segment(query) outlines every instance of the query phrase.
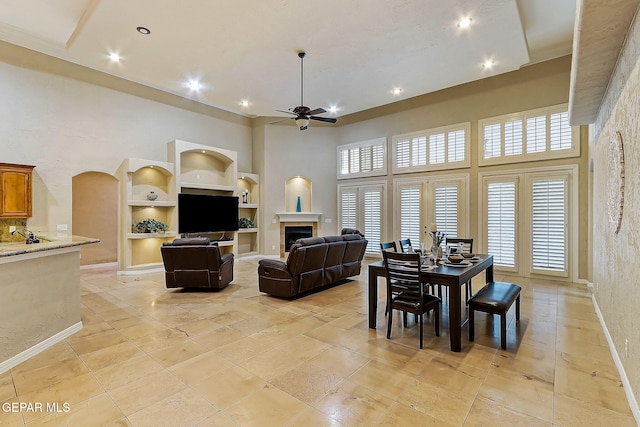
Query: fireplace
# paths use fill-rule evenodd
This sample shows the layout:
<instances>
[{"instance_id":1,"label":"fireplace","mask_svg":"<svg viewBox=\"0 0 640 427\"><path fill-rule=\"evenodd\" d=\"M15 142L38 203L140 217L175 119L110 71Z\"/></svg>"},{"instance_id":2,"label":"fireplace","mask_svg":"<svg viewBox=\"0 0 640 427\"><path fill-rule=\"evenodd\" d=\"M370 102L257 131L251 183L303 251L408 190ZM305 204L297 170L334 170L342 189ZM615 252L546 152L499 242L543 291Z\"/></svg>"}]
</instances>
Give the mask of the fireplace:
<instances>
[{"instance_id":1,"label":"fireplace","mask_svg":"<svg viewBox=\"0 0 640 427\"><path fill-rule=\"evenodd\" d=\"M297 240L301 238L313 237L313 226L284 226L284 236L285 252L289 252L291 245Z\"/></svg>"}]
</instances>

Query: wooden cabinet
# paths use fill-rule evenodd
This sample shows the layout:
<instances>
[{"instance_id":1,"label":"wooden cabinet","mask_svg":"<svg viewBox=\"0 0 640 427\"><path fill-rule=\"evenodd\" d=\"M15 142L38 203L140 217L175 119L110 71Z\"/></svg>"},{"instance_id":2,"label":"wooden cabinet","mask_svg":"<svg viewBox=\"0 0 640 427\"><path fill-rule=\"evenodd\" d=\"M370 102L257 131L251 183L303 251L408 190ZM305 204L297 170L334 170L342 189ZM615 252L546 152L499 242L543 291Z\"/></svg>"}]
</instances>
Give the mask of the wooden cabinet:
<instances>
[{"instance_id":1,"label":"wooden cabinet","mask_svg":"<svg viewBox=\"0 0 640 427\"><path fill-rule=\"evenodd\" d=\"M0 217L9 218L27 218L32 216L32 171L35 166L0 163Z\"/></svg>"}]
</instances>

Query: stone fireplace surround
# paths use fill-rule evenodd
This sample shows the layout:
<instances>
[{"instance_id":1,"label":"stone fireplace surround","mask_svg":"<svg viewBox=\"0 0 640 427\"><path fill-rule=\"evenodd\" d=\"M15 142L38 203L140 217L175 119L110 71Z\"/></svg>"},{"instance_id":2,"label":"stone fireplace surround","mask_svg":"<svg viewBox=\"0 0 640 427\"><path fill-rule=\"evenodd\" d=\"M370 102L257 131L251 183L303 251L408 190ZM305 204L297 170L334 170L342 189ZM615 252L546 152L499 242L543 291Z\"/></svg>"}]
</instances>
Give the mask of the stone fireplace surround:
<instances>
[{"instance_id":1,"label":"stone fireplace surround","mask_svg":"<svg viewBox=\"0 0 640 427\"><path fill-rule=\"evenodd\" d=\"M303 212L285 212L283 213L277 213L280 223L280 257L284 259L287 247L285 237L285 227L290 227L311 226L312 237L318 237L318 224L321 213Z\"/></svg>"}]
</instances>

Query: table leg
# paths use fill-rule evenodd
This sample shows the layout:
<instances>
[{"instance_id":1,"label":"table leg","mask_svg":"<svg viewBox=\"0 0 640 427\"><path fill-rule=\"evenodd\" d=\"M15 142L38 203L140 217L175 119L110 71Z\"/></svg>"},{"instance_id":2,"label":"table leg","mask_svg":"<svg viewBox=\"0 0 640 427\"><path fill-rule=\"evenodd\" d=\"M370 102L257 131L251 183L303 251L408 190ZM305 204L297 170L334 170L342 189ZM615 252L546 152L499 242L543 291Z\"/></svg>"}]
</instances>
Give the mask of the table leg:
<instances>
[{"instance_id":1,"label":"table leg","mask_svg":"<svg viewBox=\"0 0 640 427\"><path fill-rule=\"evenodd\" d=\"M461 352L461 326L462 328L461 319L461 285L454 285L449 287L449 314L450 336L450 350L456 352Z\"/></svg>"},{"instance_id":2,"label":"table leg","mask_svg":"<svg viewBox=\"0 0 640 427\"><path fill-rule=\"evenodd\" d=\"M369 328L375 329L377 321L377 305L378 293L377 278L378 276L373 268L369 265L368 278L368 285L369 307Z\"/></svg>"},{"instance_id":3,"label":"table leg","mask_svg":"<svg viewBox=\"0 0 640 427\"><path fill-rule=\"evenodd\" d=\"M493 282L494 280L494 271L493 264L491 264L486 270L486 283Z\"/></svg>"}]
</instances>

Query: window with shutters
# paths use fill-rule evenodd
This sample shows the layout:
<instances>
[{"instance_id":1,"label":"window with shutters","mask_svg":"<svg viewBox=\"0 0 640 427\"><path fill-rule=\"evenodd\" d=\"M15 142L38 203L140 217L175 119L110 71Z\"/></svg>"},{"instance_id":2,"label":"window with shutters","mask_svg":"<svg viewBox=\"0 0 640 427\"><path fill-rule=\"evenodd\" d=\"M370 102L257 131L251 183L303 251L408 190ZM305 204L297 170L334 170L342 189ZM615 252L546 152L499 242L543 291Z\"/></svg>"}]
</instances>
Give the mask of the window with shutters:
<instances>
[{"instance_id":1,"label":"window with shutters","mask_svg":"<svg viewBox=\"0 0 640 427\"><path fill-rule=\"evenodd\" d=\"M340 223L339 228L349 227L358 229L366 236L368 243L365 253L372 254L379 254L381 238L384 234L383 215L384 196L386 183L379 182L353 186L351 185L338 185L339 219Z\"/></svg>"},{"instance_id":2,"label":"window with shutters","mask_svg":"<svg viewBox=\"0 0 640 427\"><path fill-rule=\"evenodd\" d=\"M421 236L422 228L421 221L422 189L423 185L419 182L414 184L407 184L398 186L400 205L400 227L399 238L404 239L409 238L413 244L421 241Z\"/></svg>"},{"instance_id":3,"label":"window with shutters","mask_svg":"<svg viewBox=\"0 0 640 427\"><path fill-rule=\"evenodd\" d=\"M386 160L386 148L387 142L386 138L378 138L378 139L339 146L337 151L338 155L338 179L386 175L387 171Z\"/></svg>"},{"instance_id":4,"label":"window with shutters","mask_svg":"<svg viewBox=\"0 0 640 427\"><path fill-rule=\"evenodd\" d=\"M469 177L468 173L445 176L432 176L421 179L414 179L398 178L394 180L394 214L394 234L386 240L398 240L402 238L409 238L414 245L418 242L424 242L426 246L431 246L431 238L425 234L425 226L436 223L439 231L447 232L450 237L465 237L468 229L467 219L465 213L468 209L468 201L466 195Z\"/></svg>"},{"instance_id":5,"label":"window with shutters","mask_svg":"<svg viewBox=\"0 0 640 427\"><path fill-rule=\"evenodd\" d=\"M520 162L580 156L580 142L579 127L570 127L568 120L567 104L515 113L502 116L479 120L478 124L479 140L483 142L479 160L480 166L487 165Z\"/></svg>"},{"instance_id":6,"label":"window with shutters","mask_svg":"<svg viewBox=\"0 0 640 427\"><path fill-rule=\"evenodd\" d=\"M531 272L566 276L568 272L567 259L567 203L568 177L563 175L553 176L543 176L538 175L529 177L527 190L530 195L530 208L529 206L531 243L530 266Z\"/></svg>"},{"instance_id":7,"label":"window with shutters","mask_svg":"<svg viewBox=\"0 0 640 427\"><path fill-rule=\"evenodd\" d=\"M501 182L488 182L486 185L486 222L487 252L494 256L494 265L508 268L509 269L516 269L516 242L517 224L516 187L517 183L517 179L511 179Z\"/></svg>"},{"instance_id":8,"label":"window with shutters","mask_svg":"<svg viewBox=\"0 0 640 427\"><path fill-rule=\"evenodd\" d=\"M446 233L448 238L458 237L458 185L436 185L435 186L435 222L438 226L438 230Z\"/></svg>"},{"instance_id":9,"label":"window with shutters","mask_svg":"<svg viewBox=\"0 0 640 427\"><path fill-rule=\"evenodd\" d=\"M393 173L397 174L421 171L450 169L470 166L469 147L470 122L453 125L393 136L392 140L393 154Z\"/></svg>"}]
</instances>

